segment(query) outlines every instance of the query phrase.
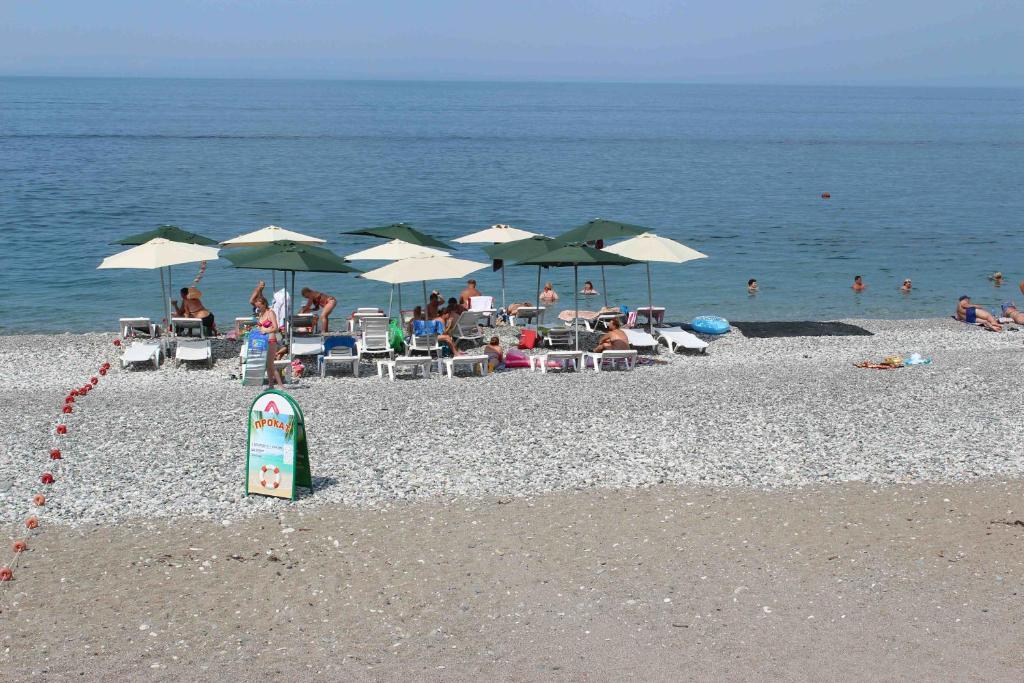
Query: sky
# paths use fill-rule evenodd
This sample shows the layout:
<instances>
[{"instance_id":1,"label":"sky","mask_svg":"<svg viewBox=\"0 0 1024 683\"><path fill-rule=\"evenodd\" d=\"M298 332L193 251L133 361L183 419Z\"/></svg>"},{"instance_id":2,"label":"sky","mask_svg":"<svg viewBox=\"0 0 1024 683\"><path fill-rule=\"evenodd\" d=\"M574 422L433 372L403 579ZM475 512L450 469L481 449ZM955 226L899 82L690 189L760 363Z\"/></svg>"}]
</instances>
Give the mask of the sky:
<instances>
[{"instance_id":1,"label":"sky","mask_svg":"<svg viewBox=\"0 0 1024 683\"><path fill-rule=\"evenodd\" d=\"M503 0L87 0L0 0L0 75L295 78L445 80L501 80L1001 86L1024 87L1024 0Z\"/></svg>"}]
</instances>

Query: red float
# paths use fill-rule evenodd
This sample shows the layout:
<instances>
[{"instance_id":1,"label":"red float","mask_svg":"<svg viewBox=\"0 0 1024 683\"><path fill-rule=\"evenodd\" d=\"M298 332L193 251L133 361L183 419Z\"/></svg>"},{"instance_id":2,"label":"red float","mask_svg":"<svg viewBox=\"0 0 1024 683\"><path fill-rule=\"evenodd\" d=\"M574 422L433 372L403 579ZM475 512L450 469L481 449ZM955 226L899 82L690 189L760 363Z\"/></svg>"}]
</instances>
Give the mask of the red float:
<instances>
[{"instance_id":1,"label":"red float","mask_svg":"<svg viewBox=\"0 0 1024 683\"><path fill-rule=\"evenodd\" d=\"M69 414L73 412L73 409L71 405L65 405L61 411L65 414Z\"/></svg>"},{"instance_id":2,"label":"red float","mask_svg":"<svg viewBox=\"0 0 1024 683\"><path fill-rule=\"evenodd\" d=\"M62 452L58 449L55 448L50 450L50 456L52 460L58 460L62 458Z\"/></svg>"},{"instance_id":3,"label":"red float","mask_svg":"<svg viewBox=\"0 0 1024 683\"><path fill-rule=\"evenodd\" d=\"M56 426L56 433L62 435L67 433L67 429L66 425L62 424Z\"/></svg>"},{"instance_id":4,"label":"red float","mask_svg":"<svg viewBox=\"0 0 1024 683\"><path fill-rule=\"evenodd\" d=\"M67 404L71 404L75 402L75 397L71 395L70 395L65 398L65 403Z\"/></svg>"},{"instance_id":5,"label":"red float","mask_svg":"<svg viewBox=\"0 0 1024 683\"><path fill-rule=\"evenodd\" d=\"M33 503L37 506L44 506L46 502L45 496L41 494L35 494L33 497Z\"/></svg>"},{"instance_id":6,"label":"red float","mask_svg":"<svg viewBox=\"0 0 1024 683\"><path fill-rule=\"evenodd\" d=\"M94 386L98 384L99 380L97 377L94 376L90 378L90 383Z\"/></svg>"},{"instance_id":7,"label":"red float","mask_svg":"<svg viewBox=\"0 0 1024 683\"><path fill-rule=\"evenodd\" d=\"M119 339L115 339L113 340L113 344L116 348L117 347L121 346L121 340Z\"/></svg>"},{"instance_id":8,"label":"red float","mask_svg":"<svg viewBox=\"0 0 1024 683\"><path fill-rule=\"evenodd\" d=\"M13 581L13 574L12 570L8 567L2 567L0 570L0 582Z\"/></svg>"},{"instance_id":9,"label":"red float","mask_svg":"<svg viewBox=\"0 0 1024 683\"><path fill-rule=\"evenodd\" d=\"M105 376L107 373L109 371L105 368L100 368L99 371L98 371L101 376Z\"/></svg>"},{"instance_id":10,"label":"red float","mask_svg":"<svg viewBox=\"0 0 1024 683\"><path fill-rule=\"evenodd\" d=\"M12 544L12 551L15 553L25 552L28 548L27 543L23 540L15 540Z\"/></svg>"},{"instance_id":11,"label":"red float","mask_svg":"<svg viewBox=\"0 0 1024 683\"><path fill-rule=\"evenodd\" d=\"M55 480L53 474L46 471L41 477L41 483L48 485L53 484Z\"/></svg>"},{"instance_id":12,"label":"red float","mask_svg":"<svg viewBox=\"0 0 1024 683\"><path fill-rule=\"evenodd\" d=\"M39 525L38 517L31 516L26 520L25 524L28 529L36 529Z\"/></svg>"}]
</instances>

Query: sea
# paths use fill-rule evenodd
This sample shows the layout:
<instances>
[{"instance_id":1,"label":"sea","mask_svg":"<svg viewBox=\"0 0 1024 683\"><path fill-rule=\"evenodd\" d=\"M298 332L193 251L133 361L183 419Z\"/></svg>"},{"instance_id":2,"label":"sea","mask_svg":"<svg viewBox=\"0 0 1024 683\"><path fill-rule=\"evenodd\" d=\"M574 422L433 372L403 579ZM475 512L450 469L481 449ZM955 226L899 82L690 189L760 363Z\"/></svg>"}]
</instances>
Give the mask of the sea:
<instances>
[{"instance_id":1,"label":"sea","mask_svg":"<svg viewBox=\"0 0 1024 683\"><path fill-rule=\"evenodd\" d=\"M118 238L168 223L221 240L273 224L319 237L340 256L378 243L345 231L403 221L446 242L498 222L551 236L598 217L642 225L706 254L706 260L651 266L655 305L666 307L671 321L712 314L739 321L948 316L961 293L988 307L1023 297L1015 284L1023 279L1024 89L695 85L681 84L0 78L0 332L9 333L114 330L122 315L161 316L159 271L96 269ZM200 285L205 303L223 323L250 311L247 299L256 281L271 274L233 268L222 258L209 264ZM388 306L392 287L349 275L299 273L296 283L335 295L342 314L359 306ZM581 305L647 305L647 269L630 267L580 270L604 294ZM508 301L534 300L537 269L510 265L506 269ZM488 264L475 275L483 292L500 297L500 277L477 246L464 245L452 253ZM551 269L541 274L572 308L573 270ZM175 288L192 280L199 266L182 264L171 271ZM458 293L461 281L427 282L445 295ZM421 286L403 287L403 304L422 297ZM850 289L854 275L862 275L868 288L858 295ZM999 289L988 278L997 270L1008 282ZM750 277L761 285L756 296L746 291ZM910 294L899 291L904 277L914 281ZM359 262L352 265L369 270L383 263Z\"/></svg>"}]
</instances>

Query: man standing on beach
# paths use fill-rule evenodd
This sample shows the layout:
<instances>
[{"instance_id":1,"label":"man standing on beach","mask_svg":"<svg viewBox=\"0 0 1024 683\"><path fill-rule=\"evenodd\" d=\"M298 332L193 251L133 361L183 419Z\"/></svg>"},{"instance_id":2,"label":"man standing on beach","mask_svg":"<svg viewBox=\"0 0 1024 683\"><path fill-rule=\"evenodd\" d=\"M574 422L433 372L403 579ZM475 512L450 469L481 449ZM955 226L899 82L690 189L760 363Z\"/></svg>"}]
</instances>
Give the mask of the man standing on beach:
<instances>
[{"instance_id":1,"label":"man standing on beach","mask_svg":"<svg viewBox=\"0 0 1024 683\"><path fill-rule=\"evenodd\" d=\"M477 283L475 279L470 279L467 283L467 287L462 291L459 298L459 302L464 308L469 309L471 306L471 301L472 297L482 296L482 294L477 288Z\"/></svg>"}]
</instances>

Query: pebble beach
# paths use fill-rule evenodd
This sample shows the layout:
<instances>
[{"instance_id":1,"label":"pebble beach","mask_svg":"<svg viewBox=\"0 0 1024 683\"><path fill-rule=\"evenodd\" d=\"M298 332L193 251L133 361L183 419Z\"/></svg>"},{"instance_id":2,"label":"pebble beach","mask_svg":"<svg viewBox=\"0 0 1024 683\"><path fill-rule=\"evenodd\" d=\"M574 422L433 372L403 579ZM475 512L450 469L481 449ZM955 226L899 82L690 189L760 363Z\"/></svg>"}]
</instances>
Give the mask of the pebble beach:
<instances>
[{"instance_id":1,"label":"pebble beach","mask_svg":"<svg viewBox=\"0 0 1024 683\"><path fill-rule=\"evenodd\" d=\"M1019 378L1024 367L1024 332L991 333L949 320L885 321L853 320L874 336L751 339L737 332L713 339L707 355L661 352L631 372L534 373L519 369L481 377L381 380L367 361L360 376L305 377L288 389L305 412L315 490L293 503L242 495L246 411L259 389L239 386L236 342L217 340L215 368L163 366L159 371L114 369L71 421L64 475L52 487L44 519L70 525L181 516L228 520L290 506L305 508L326 505L376 506L402 500L526 495L596 488L650 487L663 484L770 489L852 481L873 483L948 482L1024 475L1024 449L1020 448ZM111 334L0 337L0 364L7 379L3 392L12 428L0 454L0 507L5 521L13 522L22 512L16 503L32 496L49 441L50 424L69 386L113 354ZM885 371L855 368L856 362L915 352L932 358L932 364ZM499 328L507 345L513 332Z\"/></svg>"}]
</instances>

